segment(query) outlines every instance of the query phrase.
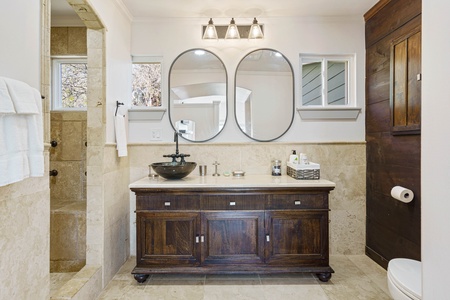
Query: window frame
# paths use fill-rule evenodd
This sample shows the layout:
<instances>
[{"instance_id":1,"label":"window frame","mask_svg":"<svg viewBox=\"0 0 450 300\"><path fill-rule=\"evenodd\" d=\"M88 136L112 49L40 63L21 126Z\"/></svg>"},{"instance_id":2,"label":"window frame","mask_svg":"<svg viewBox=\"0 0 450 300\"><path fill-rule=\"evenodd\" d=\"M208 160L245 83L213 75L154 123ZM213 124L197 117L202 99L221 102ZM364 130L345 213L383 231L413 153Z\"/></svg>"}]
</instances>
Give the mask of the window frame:
<instances>
[{"instance_id":1,"label":"window frame","mask_svg":"<svg viewBox=\"0 0 450 300\"><path fill-rule=\"evenodd\" d=\"M163 57L159 56L132 56L132 65L135 64L160 64L161 72L160 84L161 94L161 99L160 97L161 105L159 106L141 106L133 105L133 102L131 98L131 109L156 109L165 107L164 102L163 103L164 96L163 92L164 90L163 86L165 83L163 79L164 78L163 73Z\"/></svg>"},{"instance_id":2,"label":"window frame","mask_svg":"<svg viewBox=\"0 0 450 300\"><path fill-rule=\"evenodd\" d=\"M61 57L52 57L51 59L52 69L52 73L51 77L52 81L52 96L51 107L52 111L87 111L87 103L85 107L63 107L62 103L61 90L61 77L60 68L61 64L80 63L84 63L87 65L88 61L86 56L65 56Z\"/></svg>"},{"instance_id":3,"label":"window frame","mask_svg":"<svg viewBox=\"0 0 450 300\"><path fill-rule=\"evenodd\" d=\"M161 56L137 56L131 55L130 78L130 102L131 104L128 110L128 117L129 121L147 122L148 121L161 121L166 111L166 103L164 103L163 99L166 99L165 94L165 87L166 83L163 76L164 72L163 57ZM161 66L161 106L138 106L132 105L132 65L132 64L136 63L142 64L147 63L159 63Z\"/></svg>"},{"instance_id":4,"label":"window frame","mask_svg":"<svg viewBox=\"0 0 450 300\"><path fill-rule=\"evenodd\" d=\"M300 65L299 70L300 74L299 91L299 104L297 111L302 119L356 119L362 109L356 106L356 54L304 54L302 53L299 55L300 59ZM321 62L321 79L322 83L321 98L321 105L303 105L303 81L303 62L314 62ZM346 73L346 104L328 104L327 79L327 70L328 62L346 62Z\"/></svg>"}]
</instances>

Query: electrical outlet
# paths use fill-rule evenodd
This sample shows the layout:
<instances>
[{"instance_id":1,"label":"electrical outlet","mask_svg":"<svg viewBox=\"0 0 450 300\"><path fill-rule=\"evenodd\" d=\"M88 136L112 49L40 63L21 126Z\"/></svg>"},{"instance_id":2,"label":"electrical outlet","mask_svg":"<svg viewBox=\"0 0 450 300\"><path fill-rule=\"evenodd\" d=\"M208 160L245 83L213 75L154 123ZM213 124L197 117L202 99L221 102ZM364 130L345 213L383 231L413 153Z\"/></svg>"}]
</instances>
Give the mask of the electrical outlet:
<instances>
[{"instance_id":1,"label":"electrical outlet","mask_svg":"<svg viewBox=\"0 0 450 300\"><path fill-rule=\"evenodd\" d=\"M150 134L150 140L155 141L160 141L162 138L162 129L158 128L159 129L151 129Z\"/></svg>"}]
</instances>

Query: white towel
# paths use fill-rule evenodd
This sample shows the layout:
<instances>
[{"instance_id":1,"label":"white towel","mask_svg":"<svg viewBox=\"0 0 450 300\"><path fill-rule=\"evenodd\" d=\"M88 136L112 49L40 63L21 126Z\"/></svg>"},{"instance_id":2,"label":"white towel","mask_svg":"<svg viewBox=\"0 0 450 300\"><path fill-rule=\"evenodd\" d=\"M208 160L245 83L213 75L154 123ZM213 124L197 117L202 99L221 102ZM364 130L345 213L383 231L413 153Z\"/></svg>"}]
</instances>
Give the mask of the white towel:
<instances>
[{"instance_id":1,"label":"white towel","mask_svg":"<svg viewBox=\"0 0 450 300\"><path fill-rule=\"evenodd\" d=\"M35 99L34 95L33 90L29 85L24 82L8 78L4 78L7 87L15 109L16 113L21 114L39 114L39 112Z\"/></svg>"},{"instance_id":2,"label":"white towel","mask_svg":"<svg viewBox=\"0 0 450 300\"><path fill-rule=\"evenodd\" d=\"M118 157L122 157L127 156L127 140L125 116L118 113L115 117L115 129L116 141L118 153Z\"/></svg>"},{"instance_id":3,"label":"white towel","mask_svg":"<svg viewBox=\"0 0 450 300\"><path fill-rule=\"evenodd\" d=\"M32 87L32 90L36 105L38 110L38 114L34 115L27 115L28 143L28 160L30 172L30 177L39 177L44 176L44 153L43 130L43 119L42 100L40 92Z\"/></svg>"},{"instance_id":4,"label":"white towel","mask_svg":"<svg viewBox=\"0 0 450 300\"><path fill-rule=\"evenodd\" d=\"M29 115L8 114L10 115L0 115L0 145L2 145L0 148L0 186L2 186L20 181L30 176L27 152L28 143L27 138L27 117L31 116Z\"/></svg>"},{"instance_id":5,"label":"white towel","mask_svg":"<svg viewBox=\"0 0 450 300\"><path fill-rule=\"evenodd\" d=\"M0 77L0 114L12 114L16 113L14 106L4 79L3 77Z\"/></svg>"},{"instance_id":6,"label":"white towel","mask_svg":"<svg viewBox=\"0 0 450 300\"><path fill-rule=\"evenodd\" d=\"M0 114L0 186L2 186L20 181L31 176L44 176L44 157L42 102L40 94L37 90L32 89L33 98L38 109L39 114Z\"/></svg>"}]
</instances>

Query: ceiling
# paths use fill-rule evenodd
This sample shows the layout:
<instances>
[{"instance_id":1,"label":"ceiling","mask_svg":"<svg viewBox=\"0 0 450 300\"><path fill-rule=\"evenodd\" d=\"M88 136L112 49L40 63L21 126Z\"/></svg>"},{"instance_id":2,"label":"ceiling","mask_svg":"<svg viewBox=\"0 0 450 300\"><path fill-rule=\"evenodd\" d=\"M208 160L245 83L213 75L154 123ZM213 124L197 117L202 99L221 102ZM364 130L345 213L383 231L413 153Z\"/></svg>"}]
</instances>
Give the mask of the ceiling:
<instances>
[{"instance_id":1,"label":"ceiling","mask_svg":"<svg viewBox=\"0 0 450 300\"><path fill-rule=\"evenodd\" d=\"M316 16L341 16L352 15L361 16L371 8L378 0L245 0L162 0L113 0L127 10L134 20L139 20L157 17L179 18L194 17L216 18L225 17L239 17L243 18L262 17ZM51 0L52 10L52 16L59 18L71 18L76 16L66 0Z\"/></svg>"}]
</instances>

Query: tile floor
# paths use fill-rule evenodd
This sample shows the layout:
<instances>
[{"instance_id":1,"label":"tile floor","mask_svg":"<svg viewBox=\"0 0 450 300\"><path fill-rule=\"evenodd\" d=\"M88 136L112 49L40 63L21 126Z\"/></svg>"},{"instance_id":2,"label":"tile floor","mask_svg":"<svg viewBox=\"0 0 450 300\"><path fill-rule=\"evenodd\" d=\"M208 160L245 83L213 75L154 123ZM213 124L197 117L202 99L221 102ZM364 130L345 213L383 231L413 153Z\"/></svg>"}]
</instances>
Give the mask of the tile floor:
<instances>
[{"instance_id":1,"label":"tile floor","mask_svg":"<svg viewBox=\"0 0 450 300\"><path fill-rule=\"evenodd\" d=\"M50 288L50 297L51 297L67 282L77 273L75 272L69 272L65 273L50 273L50 281L51 279Z\"/></svg>"},{"instance_id":2,"label":"tile floor","mask_svg":"<svg viewBox=\"0 0 450 300\"><path fill-rule=\"evenodd\" d=\"M386 271L364 255L330 256L330 264L335 271L330 281L326 283L320 282L315 276L308 274L247 275L152 275L142 284L138 284L131 275L131 271L135 265L135 257L130 258L122 267L112 280L105 288L98 299L103 300L114 300L118 299L143 300L163 299L172 300L178 299L189 300L203 299L207 300L250 299L267 300L277 299L288 300L292 299L299 300L353 300L358 299L365 300L372 299L377 300L390 299L386 281Z\"/></svg>"}]
</instances>

